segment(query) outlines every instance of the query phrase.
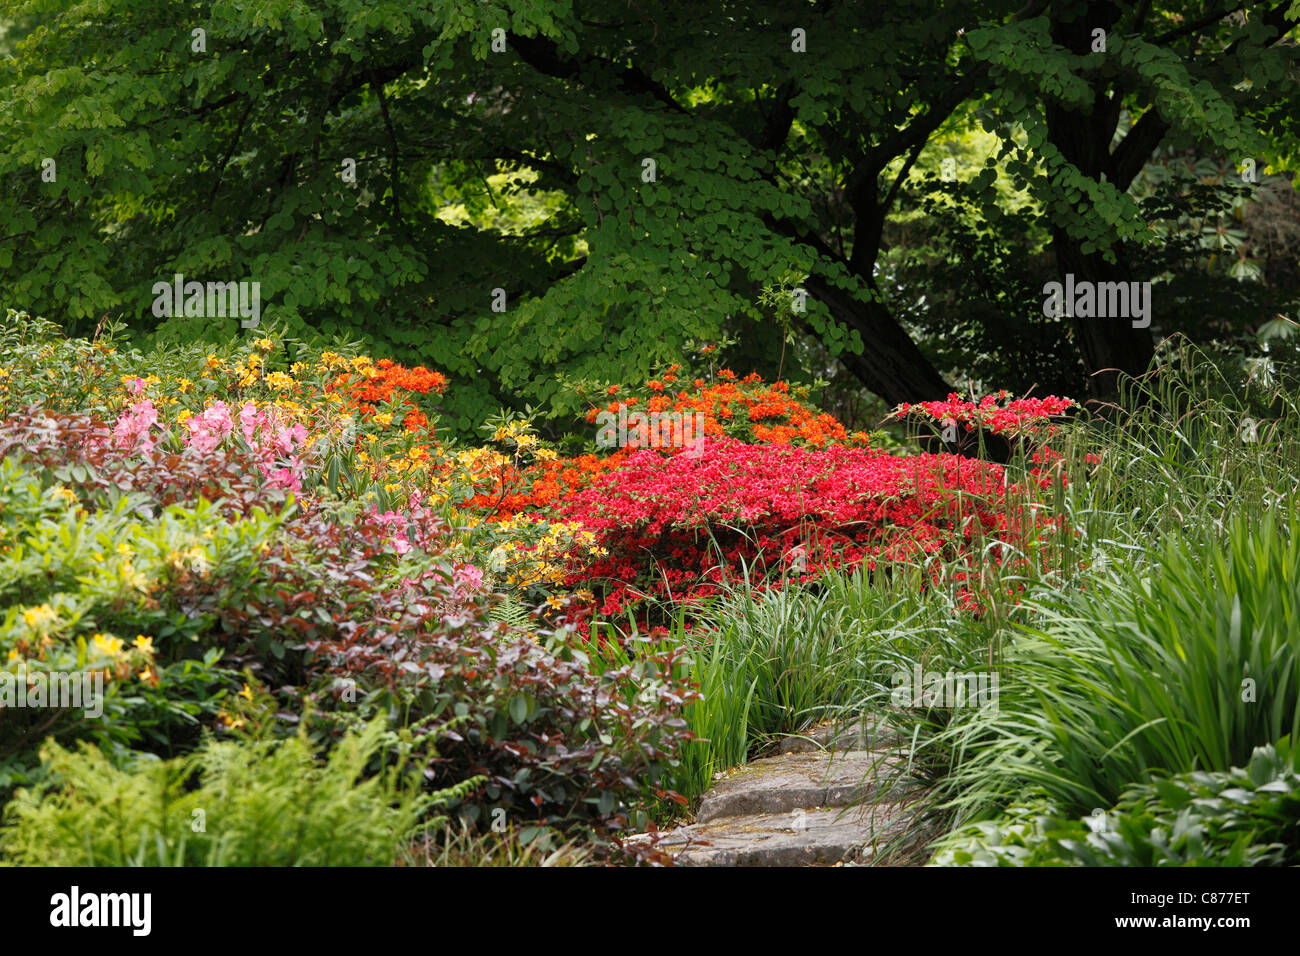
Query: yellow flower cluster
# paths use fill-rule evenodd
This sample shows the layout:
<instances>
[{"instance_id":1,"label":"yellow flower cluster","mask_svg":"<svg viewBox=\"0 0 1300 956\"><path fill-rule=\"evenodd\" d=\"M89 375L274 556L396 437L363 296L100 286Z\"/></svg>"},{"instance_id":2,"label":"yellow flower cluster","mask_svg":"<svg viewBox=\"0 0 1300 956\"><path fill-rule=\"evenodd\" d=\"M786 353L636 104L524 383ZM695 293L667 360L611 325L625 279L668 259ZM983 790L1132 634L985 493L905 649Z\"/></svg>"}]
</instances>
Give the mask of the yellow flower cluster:
<instances>
[{"instance_id":1,"label":"yellow flower cluster","mask_svg":"<svg viewBox=\"0 0 1300 956\"><path fill-rule=\"evenodd\" d=\"M608 553L605 549L594 545L595 535L582 527L581 522L545 522L545 530L530 544L531 535L521 535L522 540L496 546L492 550L488 563L491 569L503 575L506 584L522 589L534 587L561 587L569 572L570 560L580 554L595 556ZM520 515L495 523L497 531L524 531L527 525L536 528L540 524Z\"/></svg>"},{"instance_id":2,"label":"yellow flower cluster","mask_svg":"<svg viewBox=\"0 0 1300 956\"><path fill-rule=\"evenodd\" d=\"M107 659L108 667L96 662L95 670L103 670L106 678L115 677L120 680L133 676L156 687L158 680L154 664L155 647L152 638L139 633L129 645L122 639L112 634L98 632L91 635L89 647L99 659Z\"/></svg>"},{"instance_id":3,"label":"yellow flower cluster","mask_svg":"<svg viewBox=\"0 0 1300 956\"><path fill-rule=\"evenodd\" d=\"M519 420L497 428L493 436L493 441L512 444L521 452L535 447L539 441L536 435L531 432L529 424L525 421Z\"/></svg>"},{"instance_id":4,"label":"yellow flower cluster","mask_svg":"<svg viewBox=\"0 0 1300 956\"><path fill-rule=\"evenodd\" d=\"M32 608L25 609L21 615L24 623L31 632L39 634L45 633L57 618L56 612L47 604L42 604Z\"/></svg>"},{"instance_id":5,"label":"yellow flower cluster","mask_svg":"<svg viewBox=\"0 0 1300 956\"><path fill-rule=\"evenodd\" d=\"M348 367L348 360L344 357L336 353L329 351L325 351L321 353L321 365L328 371L341 370Z\"/></svg>"}]
</instances>

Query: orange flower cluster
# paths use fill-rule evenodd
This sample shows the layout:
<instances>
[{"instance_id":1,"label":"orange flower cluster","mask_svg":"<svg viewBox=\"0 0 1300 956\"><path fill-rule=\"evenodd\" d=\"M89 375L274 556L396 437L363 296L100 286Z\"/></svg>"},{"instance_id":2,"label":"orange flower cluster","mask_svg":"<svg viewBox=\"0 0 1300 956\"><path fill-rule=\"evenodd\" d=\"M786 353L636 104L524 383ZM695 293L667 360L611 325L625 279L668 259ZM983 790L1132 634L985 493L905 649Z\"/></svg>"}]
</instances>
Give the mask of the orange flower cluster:
<instances>
[{"instance_id":1,"label":"orange flower cluster","mask_svg":"<svg viewBox=\"0 0 1300 956\"><path fill-rule=\"evenodd\" d=\"M349 396L363 415L369 416L377 412L377 405L390 402L395 391L423 395L432 392L442 394L448 386L448 380L441 372L431 371L422 366L407 368L388 359L381 359L372 365L365 365L355 371L342 373L328 386L328 390L341 390ZM403 418L403 427L409 432L417 432L427 428L429 420L408 396L402 402L411 409Z\"/></svg>"},{"instance_id":2,"label":"orange flower cluster","mask_svg":"<svg viewBox=\"0 0 1300 956\"><path fill-rule=\"evenodd\" d=\"M628 450L620 449L607 456L586 454L573 458L538 461L521 470L511 465L495 478L494 486L490 491L477 494L465 502L465 506L477 510L490 510L489 518L502 519L521 513L555 507L589 485L597 478L619 467L629 455Z\"/></svg>"},{"instance_id":3,"label":"orange flower cluster","mask_svg":"<svg viewBox=\"0 0 1300 956\"><path fill-rule=\"evenodd\" d=\"M648 412L676 412L684 415L703 414L705 436L718 437L727 436L747 442L822 447L833 445L866 446L869 438L862 432L850 432L831 415L817 410L791 394L790 384L780 381L765 386L762 377L753 372L742 379L726 368L718 372L719 382L710 384L701 379L693 380L694 391L667 392L667 385L676 382L674 367L660 378L647 382L646 388L652 393L645 406ZM633 407L639 402L635 396L621 400L623 406ZM595 422L599 409L594 408L587 413L587 421ZM620 402L612 402L607 409L617 414ZM617 394L618 386L608 389L608 395Z\"/></svg>"}]
</instances>

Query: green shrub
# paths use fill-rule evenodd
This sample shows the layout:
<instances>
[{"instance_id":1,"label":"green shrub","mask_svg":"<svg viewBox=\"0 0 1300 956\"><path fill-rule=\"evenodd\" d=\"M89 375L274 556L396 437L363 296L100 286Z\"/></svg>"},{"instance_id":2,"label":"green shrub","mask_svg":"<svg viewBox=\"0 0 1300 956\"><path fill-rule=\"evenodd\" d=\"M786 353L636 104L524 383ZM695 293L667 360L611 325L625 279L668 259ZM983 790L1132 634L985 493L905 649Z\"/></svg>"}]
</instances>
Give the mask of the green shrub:
<instances>
[{"instance_id":1,"label":"green shrub","mask_svg":"<svg viewBox=\"0 0 1300 956\"><path fill-rule=\"evenodd\" d=\"M23 866L197 866L390 865L429 808L463 795L480 781L472 780L433 795L420 793L419 774L403 777L401 762L375 775L365 775L373 757L394 743L377 720L357 734L347 734L324 760L318 760L305 734L282 740L208 741L191 756L168 761L144 760L120 770L98 748L83 743L75 753L49 741L41 752L51 771L49 783L17 791L5 813L6 825L0 829L0 862Z\"/></svg>"},{"instance_id":2,"label":"green shrub","mask_svg":"<svg viewBox=\"0 0 1300 956\"><path fill-rule=\"evenodd\" d=\"M1294 866L1300 864L1300 775L1292 769L1286 743L1276 749L1270 746L1256 749L1247 767L1218 772L1192 772L1129 789L1110 813L1084 818L1064 816L1048 802L1014 807L998 820L971 824L942 839L930 865L951 866Z\"/></svg>"}]
</instances>

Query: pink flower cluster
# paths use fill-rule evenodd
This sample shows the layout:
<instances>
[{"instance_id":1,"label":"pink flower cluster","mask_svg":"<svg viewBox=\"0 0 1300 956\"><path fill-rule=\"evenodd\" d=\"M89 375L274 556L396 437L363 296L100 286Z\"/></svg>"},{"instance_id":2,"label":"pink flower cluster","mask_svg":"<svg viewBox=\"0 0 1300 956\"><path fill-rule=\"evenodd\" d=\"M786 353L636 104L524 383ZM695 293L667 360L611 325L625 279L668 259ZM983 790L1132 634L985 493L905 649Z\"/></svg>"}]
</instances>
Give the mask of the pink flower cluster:
<instances>
[{"instance_id":1,"label":"pink flower cluster","mask_svg":"<svg viewBox=\"0 0 1300 956\"><path fill-rule=\"evenodd\" d=\"M423 492L415 488L409 494L407 512L391 511L379 512L376 507L365 516L375 534L396 554L403 555L416 548L429 552L444 550L445 544L442 539L445 529L440 518L423 505Z\"/></svg>"},{"instance_id":2,"label":"pink flower cluster","mask_svg":"<svg viewBox=\"0 0 1300 956\"><path fill-rule=\"evenodd\" d=\"M305 466L298 452L308 437L307 429L300 423L289 423L274 409L260 408L248 401L234 414L225 402L215 401L198 414L191 416L186 422L188 433L184 440L185 453L200 456L209 455L237 432L261 460L260 469L270 487L299 491ZM120 415L113 429L113 445L120 451L150 453L162 435L155 436L152 429L159 424L158 413L152 402L145 398L133 404Z\"/></svg>"},{"instance_id":3,"label":"pink flower cluster","mask_svg":"<svg viewBox=\"0 0 1300 956\"><path fill-rule=\"evenodd\" d=\"M273 409L258 409L254 403L248 401L238 409L237 416L232 416L230 407L221 401L216 401L186 421L189 432L185 447L196 454L207 454L214 450L235 431L236 423L244 440L263 460L262 472L272 487L300 490L304 465L294 448L301 447L308 437L307 429L301 423L288 423Z\"/></svg>"},{"instance_id":4,"label":"pink flower cluster","mask_svg":"<svg viewBox=\"0 0 1300 956\"><path fill-rule=\"evenodd\" d=\"M129 452L139 450L148 454L157 443L151 430L158 424L158 413L152 402L147 399L135 403L119 416L112 433L114 448Z\"/></svg>"}]
</instances>

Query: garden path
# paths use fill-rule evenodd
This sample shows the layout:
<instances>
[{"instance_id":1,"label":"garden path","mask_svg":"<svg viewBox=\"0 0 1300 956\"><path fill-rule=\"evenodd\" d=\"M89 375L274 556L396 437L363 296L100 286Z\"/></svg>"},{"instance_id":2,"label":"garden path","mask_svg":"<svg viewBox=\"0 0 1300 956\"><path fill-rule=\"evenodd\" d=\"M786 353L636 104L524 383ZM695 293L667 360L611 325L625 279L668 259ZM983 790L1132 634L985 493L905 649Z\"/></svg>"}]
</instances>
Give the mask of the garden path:
<instances>
[{"instance_id":1,"label":"garden path","mask_svg":"<svg viewBox=\"0 0 1300 956\"><path fill-rule=\"evenodd\" d=\"M657 846L674 854L678 866L804 866L871 862L881 848L903 833L912 821L911 807L887 784L896 781L906 760L899 738L882 733L880 727L857 724L841 729L825 724L804 736L785 739L778 755L756 760L728 772L703 798L694 823L663 833Z\"/></svg>"}]
</instances>

